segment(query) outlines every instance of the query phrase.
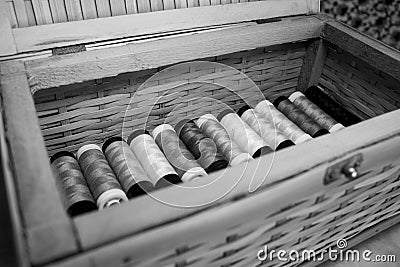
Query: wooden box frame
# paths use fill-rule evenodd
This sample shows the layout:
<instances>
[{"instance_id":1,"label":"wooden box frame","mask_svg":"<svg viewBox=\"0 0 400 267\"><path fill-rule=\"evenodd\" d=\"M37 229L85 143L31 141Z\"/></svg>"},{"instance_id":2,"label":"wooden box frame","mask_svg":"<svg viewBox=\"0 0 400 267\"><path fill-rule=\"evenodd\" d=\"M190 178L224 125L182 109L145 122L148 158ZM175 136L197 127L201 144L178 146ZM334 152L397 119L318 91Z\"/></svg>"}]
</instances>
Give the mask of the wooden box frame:
<instances>
[{"instance_id":1,"label":"wooden box frame","mask_svg":"<svg viewBox=\"0 0 400 267\"><path fill-rule=\"evenodd\" d=\"M259 193L234 201L246 192L249 180L245 178L214 208L208 207L184 209L169 207L142 197L134 202L102 213L94 213L71 219L64 213L52 175L32 96L39 90L159 67L196 59L310 39L297 89L304 90L309 86L318 84L326 55L326 42L333 44L396 80L400 81L400 53L330 18L317 14L320 2L291 0L281 4L276 1L253 2L142 14L16 29L10 28L5 16L0 16L0 31L3 37L0 48L0 74L5 132L1 140L6 189L16 244L15 251L20 265L71 266L109 266L115 263L134 263L151 256L156 251L182 245L183 239L203 234L205 224L215 223L209 235L244 221L238 210L246 208L246 214L251 217L263 205L265 210L289 205L292 200L326 190L321 178L328 167L357 153L362 153L365 161L386 164L398 163L400 134L400 111L394 111L341 131L334 136L323 137L300 147L284 150L276 155L278 164ZM383 221L352 239L350 245L356 244L368 237L400 221L400 217L394 212L387 215ZM95 50L72 54L47 57L43 50L80 44L88 46L99 41ZM205 199L225 189L222 183L214 185L214 192L197 191L189 195L182 192L181 197L189 202L198 199ZM262 176L264 171L255 160L244 171L244 177ZM281 196L287 187L299 188L296 195L286 198ZM161 196L179 193L179 189L168 188L155 193ZM228 169L224 176L229 177L243 167ZM308 151L317 151L308 157L298 157ZM112 46L117 42L128 42L124 47ZM300 186L306 181L314 187ZM120 31L114 32L116 25L121 26ZM163 23L178 18L173 24ZM59 41L65 35L69 36L68 40ZM136 214L134 219L123 214ZM371 172L361 179L371 178ZM129 258L130 254L137 255L135 259ZM190 36L181 33L196 32ZM284 165L288 161L294 162L289 166ZM271 184L271 190L264 187ZM216 209L220 214L215 218ZM279 17L279 21L269 22ZM140 43L137 39L147 39ZM162 38L166 34L171 38ZM259 160L271 157L267 155Z\"/></svg>"}]
</instances>

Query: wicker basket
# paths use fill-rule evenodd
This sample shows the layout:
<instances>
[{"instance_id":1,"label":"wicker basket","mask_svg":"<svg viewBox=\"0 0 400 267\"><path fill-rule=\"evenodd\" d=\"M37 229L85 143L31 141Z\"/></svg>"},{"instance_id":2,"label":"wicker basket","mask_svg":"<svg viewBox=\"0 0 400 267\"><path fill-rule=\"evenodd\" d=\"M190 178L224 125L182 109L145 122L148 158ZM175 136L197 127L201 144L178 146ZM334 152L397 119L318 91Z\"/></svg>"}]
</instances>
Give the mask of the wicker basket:
<instances>
[{"instance_id":1,"label":"wicker basket","mask_svg":"<svg viewBox=\"0 0 400 267\"><path fill-rule=\"evenodd\" d=\"M256 254L266 245L271 249L298 250L313 249L318 252L336 246L337 239L346 239L350 247L399 221L400 203L400 94L398 87L400 79L400 53L329 18L318 14L318 1L267 1L208 6L200 0L201 7L94 19L89 18L145 12L131 6L135 1L112 1L108 14L100 3L109 1L88 1L77 10L76 1L66 1L65 10L55 8L60 1L16 1L2 2L13 11L7 26L0 29L5 37L0 49L1 59L0 65L5 135L1 135L5 189L9 201L8 210L14 230L16 260L22 265L49 266L257 266L261 264ZM146 125L149 129L164 122L174 124L183 118L194 118L206 113L217 114L226 105L236 109L246 102L254 105L264 97L271 100L298 90L303 91L312 85L318 85L333 98L350 111L362 118L363 122L340 131L260 158L249 164L230 168L211 175L203 181L193 181L190 185L205 185L219 176L213 185L190 190L172 187L155 192L154 197L189 207L185 208L167 205L145 195L117 207L73 218L64 213L47 157L61 150L75 151L85 143L101 144L105 139ZM281 266L314 265L321 263L305 259L289 262L275 260L264 262L265 266ZM341 171L346 166L358 166L358 177L349 181ZM214 63L197 68L180 63L194 60ZM246 75L257 85L261 92L255 91L235 69ZM255 192L249 194L249 186L254 182L262 184ZM232 85L234 92L228 90L220 83ZM158 4L152 1L153 12L158 10ZM95 2L96 13L88 6ZM165 0L163 9L171 9Z\"/></svg>"}]
</instances>

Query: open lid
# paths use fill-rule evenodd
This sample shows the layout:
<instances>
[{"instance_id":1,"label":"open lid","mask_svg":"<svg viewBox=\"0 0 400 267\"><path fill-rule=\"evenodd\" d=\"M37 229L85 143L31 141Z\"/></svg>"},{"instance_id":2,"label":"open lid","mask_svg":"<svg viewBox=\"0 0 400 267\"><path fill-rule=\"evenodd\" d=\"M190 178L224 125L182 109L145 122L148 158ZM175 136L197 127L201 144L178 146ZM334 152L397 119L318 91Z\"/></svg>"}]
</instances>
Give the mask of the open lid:
<instances>
[{"instance_id":1,"label":"open lid","mask_svg":"<svg viewBox=\"0 0 400 267\"><path fill-rule=\"evenodd\" d=\"M107 44L122 42L127 38L134 40L142 39L152 35L166 35L178 32L189 32L220 27L236 23L262 20L299 15L305 15L318 13L320 8L320 0L269 0L250 2L239 0L111 0L98 1L92 0L76 1L53 0L24 0L22 6L19 1L0 0L0 32L2 39L0 46L0 56L6 56L29 52L44 51L56 48L65 47L77 50ZM81 47L70 48L77 45L81 45Z\"/></svg>"}]
</instances>

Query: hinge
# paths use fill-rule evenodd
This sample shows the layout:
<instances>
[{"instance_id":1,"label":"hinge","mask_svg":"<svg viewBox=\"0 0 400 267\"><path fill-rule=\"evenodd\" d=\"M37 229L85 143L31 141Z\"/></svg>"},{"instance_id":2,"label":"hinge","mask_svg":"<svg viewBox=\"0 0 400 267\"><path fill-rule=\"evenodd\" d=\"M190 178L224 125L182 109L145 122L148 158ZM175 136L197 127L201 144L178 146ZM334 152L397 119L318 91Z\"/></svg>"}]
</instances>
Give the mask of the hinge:
<instances>
[{"instance_id":1,"label":"hinge","mask_svg":"<svg viewBox=\"0 0 400 267\"><path fill-rule=\"evenodd\" d=\"M72 46L68 46L64 47L54 48L52 50L52 54L55 55L62 55L81 52L84 51L86 51L86 49L85 45L74 45Z\"/></svg>"},{"instance_id":2,"label":"hinge","mask_svg":"<svg viewBox=\"0 0 400 267\"><path fill-rule=\"evenodd\" d=\"M337 163L329 167L326 172L324 179L324 185L327 185L337 180L345 178L351 180L355 179L359 177L359 171L358 169L361 164L363 160L362 154L357 154L347 159Z\"/></svg>"}]
</instances>

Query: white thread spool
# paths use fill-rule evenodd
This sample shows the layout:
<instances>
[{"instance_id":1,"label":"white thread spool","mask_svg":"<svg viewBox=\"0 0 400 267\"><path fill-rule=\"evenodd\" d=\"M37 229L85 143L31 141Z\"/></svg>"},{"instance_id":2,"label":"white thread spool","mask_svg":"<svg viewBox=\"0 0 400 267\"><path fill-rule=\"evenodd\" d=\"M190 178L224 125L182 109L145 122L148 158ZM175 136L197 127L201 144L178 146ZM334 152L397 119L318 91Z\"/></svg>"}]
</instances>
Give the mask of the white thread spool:
<instances>
[{"instance_id":1,"label":"white thread spool","mask_svg":"<svg viewBox=\"0 0 400 267\"><path fill-rule=\"evenodd\" d=\"M230 166L235 166L240 164L244 162L250 162L254 158L248 153L240 148L229 136L228 132L220 122L211 114L205 114L196 121L196 125L209 137L216 143L217 147L225 157L229 159Z\"/></svg>"},{"instance_id":2,"label":"white thread spool","mask_svg":"<svg viewBox=\"0 0 400 267\"><path fill-rule=\"evenodd\" d=\"M264 116L268 120L274 123L279 130L291 140L296 144L300 144L313 139L309 134L307 134L278 110L274 106L272 103L267 100L263 100L256 106L255 110Z\"/></svg>"},{"instance_id":3,"label":"white thread spool","mask_svg":"<svg viewBox=\"0 0 400 267\"><path fill-rule=\"evenodd\" d=\"M244 150L254 157L257 157L262 155L267 154L273 151L263 139L246 123L240 118L237 114L230 110L224 110L218 115L218 119L225 128L232 139Z\"/></svg>"}]
</instances>

